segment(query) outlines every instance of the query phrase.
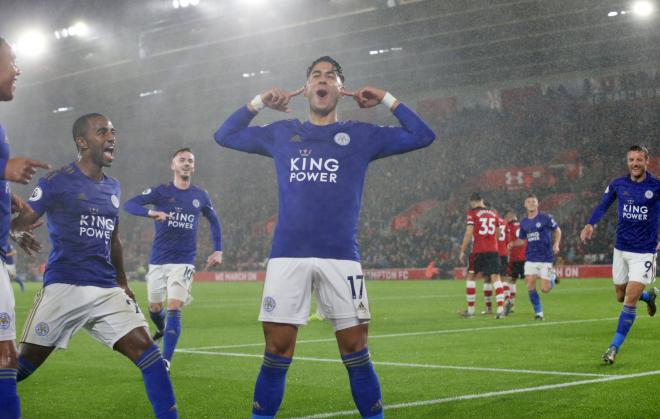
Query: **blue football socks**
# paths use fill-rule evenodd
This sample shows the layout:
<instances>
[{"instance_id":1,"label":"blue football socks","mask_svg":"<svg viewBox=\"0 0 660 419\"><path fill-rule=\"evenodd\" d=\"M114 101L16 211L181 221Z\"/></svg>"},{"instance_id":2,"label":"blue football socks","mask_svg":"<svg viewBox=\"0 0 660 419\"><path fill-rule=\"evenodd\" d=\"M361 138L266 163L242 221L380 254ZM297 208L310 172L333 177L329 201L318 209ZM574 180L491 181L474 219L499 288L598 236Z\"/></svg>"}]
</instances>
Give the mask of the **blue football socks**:
<instances>
[{"instance_id":1,"label":"blue football socks","mask_svg":"<svg viewBox=\"0 0 660 419\"><path fill-rule=\"evenodd\" d=\"M167 322L164 333L163 342L163 357L170 362L172 358L181 333L181 310L168 310L167 315Z\"/></svg>"},{"instance_id":2,"label":"blue football socks","mask_svg":"<svg viewBox=\"0 0 660 419\"><path fill-rule=\"evenodd\" d=\"M177 419L178 415L175 398L172 385L161 354L157 345L154 345L145 351L135 362L136 366L141 370L148 398L157 419Z\"/></svg>"},{"instance_id":3,"label":"blue football socks","mask_svg":"<svg viewBox=\"0 0 660 419\"><path fill-rule=\"evenodd\" d=\"M636 316L636 307L632 306L624 305L619 317L618 325L616 331L615 335L612 342L610 346L614 346L618 350L623 343L635 320Z\"/></svg>"},{"instance_id":4,"label":"blue football socks","mask_svg":"<svg viewBox=\"0 0 660 419\"><path fill-rule=\"evenodd\" d=\"M269 419L274 418L279 408L283 398L287 371L293 359L265 352L263 362L255 386L253 402L252 419Z\"/></svg>"},{"instance_id":5,"label":"blue football socks","mask_svg":"<svg viewBox=\"0 0 660 419\"><path fill-rule=\"evenodd\" d=\"M383 417L383 409L381 391L378 377L375 372L366 346L363 350L342 356L342 360L348 371L349 378L352 395L357 408L363 418L376 419Z\"/></svg>"}]
</instances>

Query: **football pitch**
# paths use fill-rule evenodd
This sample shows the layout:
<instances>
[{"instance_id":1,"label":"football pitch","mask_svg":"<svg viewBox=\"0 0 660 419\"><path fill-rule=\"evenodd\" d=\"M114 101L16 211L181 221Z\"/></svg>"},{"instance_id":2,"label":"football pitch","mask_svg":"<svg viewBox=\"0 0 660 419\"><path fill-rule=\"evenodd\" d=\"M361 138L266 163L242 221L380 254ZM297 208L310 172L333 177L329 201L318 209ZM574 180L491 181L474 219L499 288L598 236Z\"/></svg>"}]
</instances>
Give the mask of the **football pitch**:
<instances>
[{"instance_id":1,"label":"football pitch","mask_svg":"<svg viewBox=\"0 0 660 419\"><path fill-rule=\"evenodd\" d=\"M464 281L444 281L368 282L372 317L369 349L382 385L385 414L387 418L599 418L658 417L660 366L656 362L660 339L660 319L648 317L644 303L639 303L636 321L614 365L603 365L600 358L612 339L621 305L615 301L610 279L584 280L565 280L548 295L541 295L546 321L535 322L524 284L519 281L516 312L502 320L480 315L465 320L455 313L465 306ZM193 288L194 302L184 310L182 334L172 365L172 378L181 418L249 418L253 388L263 355L263 338L258 316L262 283L196 283ZM35 374L18 385L24 419L43 418L152 418L139 371L130 361L93 340L84 332L78 332L67 350L55 352ZM288 374L286 392L278 417L285 418L359 417L352 401L346 371L341 363L330 324L314 320L300 330L294 360ZM19 334L39 284L32 283L24 294L15 287ZM145 283L131 283L142 308L146 310ZM484 307L479 283L477 309Z\"/></svg>"}]
</instances>

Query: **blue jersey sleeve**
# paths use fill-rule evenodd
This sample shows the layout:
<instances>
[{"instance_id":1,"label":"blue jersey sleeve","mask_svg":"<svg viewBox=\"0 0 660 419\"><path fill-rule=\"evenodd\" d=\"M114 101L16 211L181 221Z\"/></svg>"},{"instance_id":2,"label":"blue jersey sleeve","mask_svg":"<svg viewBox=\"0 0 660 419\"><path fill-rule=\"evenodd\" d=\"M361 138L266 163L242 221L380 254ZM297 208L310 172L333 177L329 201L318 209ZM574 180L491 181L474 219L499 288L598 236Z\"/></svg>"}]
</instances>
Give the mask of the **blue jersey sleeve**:
<instances>
[{"instance_id":1,"label":"blue jersey sleeve","mask_svg":"<svg viewBox=\"0 0 660 419\"><path fill-rule=\"evenodd\" d=\"M150 188L141 193L141 194L134 197L125 202L123 209L130 214L136 216L148 217L149 210L144 205L151 205L155 203L158 193L155 189Z\"/></svg>"},{"instance_id":2,"label":"blue jersey sleeve","mask_svg":"<svg viewBox=\"0 0 660 419\"><path fill-rule=\"evenodd\" d=\"M549 214L547 214L548 221L548 225L550 229L554 231L555 230L559 227L553 216Z\"/></svg>"},{"instance_id":3,"label":"blue jersey sleeve","mask_svg":"<svg viewBox=\"0 0 660 419\"><path fill-rule=\"evenodd\" d=\"M526 233L523 226L522 222L521 221L518 231L518 238L522 240L525 240L527 237Z\"/></svg>"},{"instance_id":4,"label":"blue jersey sleeve","mask_svg":"<svg viewBox=\"0 0 660 419\"><path fill-rule=\"evenodd\" d=\"M206 203L203 207L201 211L204 216L208 221L211 227L210 231L213 244L215 251L222 251L222 230L220 221L215 210L213 206L210 198L207 192L205 192L206 198Z\"/></svg>"},{"instance_id":5,"label":"blue jersey sleeve","mask_svg":"<svg viewBox=\"0 0 660 419\"><path fill-rule=\"evenodd\" d=\"M10 157L9 154L9 146L7 143L6 138L5 131L2 125L0 125L0 180L5 180L5 169Z\"/></svg>"},{"instance_id":6,"label":"blue jersey sleeve","mask_svg":"<svg viewBox=\"0 0 660 419\"><path fill-rule=\"evenodd\" d=\"M51 208L52 204L53 186L51 181L49 181L49 174L47 176L40 178L37 185L28 200L28 203L35 212L41 216L42 215Z\"/></svg>"},{"instance_id":7,"label":"blue jersey sleeve","mask_svg":"<svg viewBox=\"0 0 660 419\"><path fill-rule=\"evenodd\" d=\"M587 223L592 225L596 225L600 221L617 197L616 189L613 181L607 187L599 204L594 209L592 214Z\"/></svg>"},{"instance_id":8,"label":"blue jersey sleeve","mask_svg":"<svg viewBox=\"0 0 660 419\"><path fill-rule=\"evenodd\" d=\"M273 141L268 127L249 127L249 124L256 115L248 110L247 106L243 106L226 119L218 129L214 135L215 142L222 146L241 151L268 156L272 156L272 145Z\"/></svg>"},{"instance_id":9,"label":"blue jersey sleeve","mask_svg":"<svg viewBox=\"0 0 660 419\"><path fill-rule=\"evenodd\" d=\"M401 102L394 111L394 115L399 121L402 127L377 127L372 134L371 139L374 148L372 161L378 159L393 155L404 153L425 147L431 144L436 138L435 134L427 124L412 110Z\"/></svg>"}]
</instances>

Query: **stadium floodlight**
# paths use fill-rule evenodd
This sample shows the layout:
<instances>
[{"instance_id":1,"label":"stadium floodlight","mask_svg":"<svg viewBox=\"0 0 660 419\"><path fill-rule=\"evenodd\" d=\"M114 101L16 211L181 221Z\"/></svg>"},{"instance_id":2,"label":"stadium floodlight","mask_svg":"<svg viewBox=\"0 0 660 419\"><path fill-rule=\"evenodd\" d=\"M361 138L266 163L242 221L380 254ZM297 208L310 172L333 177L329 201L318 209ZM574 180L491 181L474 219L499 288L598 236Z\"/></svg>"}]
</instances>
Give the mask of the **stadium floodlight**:
<instances>
[{"instance_id":1,"label":"stadium floodlight","mask_svg":"<svg viewBox=\"0 0 660 419\"><path fill-rule=\"evenodd\" d=\"M200 0L190 0L190 5L193 6L198 6L200 2Z\"/></svg>"},{"instance_id":2,"label":"stadium floodlight","mask_svg":"<svg viewBox=\"0 0 660 419\"><path fill-rule=\"evenodd\" d=\"M190 0L179 0L179 3L182 8L187 8L190 4Z\"/></svg>"},{"instance_id":3,"label":"stadium floodlight","mask_svg":"<svg viewBox=\"0 0 660 419\"><path fill-rule=\"evenodd\" d=\"M619 13L616 11L610 11L607 16L609 17L613 17L618 16Z\"/></svg>"},{"instance_id":4,"label":"stadium floodlight","mask_svg":"<svg viewBox=\"0 0 660 419\"><path fill-rule=\"evenodd\" d=\"M13 46L17 55L31 57L36 57L44 53L47 47L47 38L40 30L28 30L18 37L18 41Z\"/></svg>"},{"instance_id":5,"label":"stadium floodlight","mask_svg":"<svg viewBox=\"0 0 660 419\"><path fill-rule=\"evenodd\" d=\"M649 1L641 0L634 3L632 9L633 13L638 16L642 17L646 17L652 14L654 10L653 4Z\"/></svg>"},{"instance_id":6,"label":"stadium floodlight","mask_svg":"<svg viewBox=\"0 0 660 419\"><path fill-rule=\"evenodd\" d=\"M75 24L68 28L69 34L71 36L85 37L85 36L89 35L89 29L88 25L83 22L76 22Z\"/></svg>"}]
</instances>

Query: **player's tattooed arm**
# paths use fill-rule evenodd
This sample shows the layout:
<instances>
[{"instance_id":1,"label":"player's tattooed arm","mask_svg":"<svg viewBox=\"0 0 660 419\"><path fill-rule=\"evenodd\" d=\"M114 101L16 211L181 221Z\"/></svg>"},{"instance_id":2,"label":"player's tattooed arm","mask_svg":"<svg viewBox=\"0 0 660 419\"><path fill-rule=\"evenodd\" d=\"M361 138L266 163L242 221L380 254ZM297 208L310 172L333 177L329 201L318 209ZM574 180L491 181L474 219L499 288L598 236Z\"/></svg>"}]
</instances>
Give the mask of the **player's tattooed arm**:
<instances>
[{"instance_id":1,"label":"player's tattooed arm","mask_svg":"<svg viewBox=\"0 0 660 419\"><path fill-rule=\"evenodd\" d=\"M459 256L459 261L462 265L465 261L465 253L469 243L470 243L472 236L473 236L474 226L470 224L471 225L467 225L463 240L461 246Z\"/></svg>"},{"instance_id":2,"label":"player's tattooed arm","mask_svg":"<svg viewBox=\"0 0 660 419\"><path fill-rule=\"evenodd\" d=\"M29 205L22 205L18 204L16 207L18 211L18 216L12 219L10 227L10 237L30 256L41 251L42 247L41 243L37 240L32 231L42 225L41 215L32 210Z\"/></svg>"},{"instance_id":3,"label":"player's tattooed arm","mask_svg":"<svg viewBox=\"0 0 660 419\"><path fill-rule=\"evenodd\" d=\"M123 251L121 241L119 237L118 225L116 225L111 238L111 261L116 271L116 277L118 285L126 292L127 296L135 301L135 296L132 290L128 286L127 279L124 268L123 261Z\"/></svg>"}]
</instances>

